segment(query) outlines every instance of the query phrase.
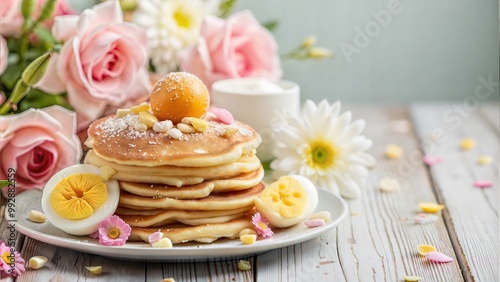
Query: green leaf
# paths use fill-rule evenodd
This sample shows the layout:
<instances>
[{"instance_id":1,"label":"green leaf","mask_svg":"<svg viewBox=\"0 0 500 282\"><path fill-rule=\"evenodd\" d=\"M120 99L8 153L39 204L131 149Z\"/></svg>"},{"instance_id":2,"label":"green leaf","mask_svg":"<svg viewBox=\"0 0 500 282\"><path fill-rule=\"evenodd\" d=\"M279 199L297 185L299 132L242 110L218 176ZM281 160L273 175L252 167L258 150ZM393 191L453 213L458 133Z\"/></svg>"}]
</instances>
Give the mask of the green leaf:
<instances>
[{"instance_id":1,"label":"green leaf","mask_svg":"<svg viewBox=\"0 0 500 282\"><path fill-rule=\"evenodd\" d=\"M12 90L13 89L15 84L21 76L22 72L24 68L18 64L13 64L15 65L10 65L0 77L0 82L8 88L8 89ZM8 95L11 93L5 93Z\"/></svg>"},{"instance_id":2,"label":"green leaf","mask_svg":"<svg viewBox=\"0 0 500 282\"><path fill-rule=\"evenodd\" d=\"M236 5L238 1L236 0L223 0L219 5L220 14L218 15L222 18L226 18L232 11Z\"/></svg>"},{"instance_id":3,"label":"green leaf","mask_svg":"<svg viewBox=\"0 0 500 282\"><path fill-rule=\"evenodd\" d=\"M263 23L262 24L263 28L264 27L271 32L272 32L278 27L279 23L277 20L272 20L274 21L270 21Z\"/></svg>"},{"instance_id":4,"label":"green leaf","mask_svg":"<svg viewBox=\"0 0 500 282\"><path fill-rule=\"evenodd\" d=\"M36 7L35 1L33 0L23 0L21 3L21 13L24 19L31 17Z\"/></svg>"},{"instance_id":5,"label":"green leaf","mask_svg":"<svg viewBox=\"0 0 500 282\"><path fill-rule=\"evenodd\" d=\"M41 13L37 20L37 22L42 22L46 20L50 19L55 9L56 3L57 5L57 0L47 0L42 7Z\"/></svg>"},{"instance_id":6,"label":"green leaf","mask_svg":"<svg viewBox=\"0 0 500 282\"><path fill-rule=\"evenodd\" d=\"M7 186L11 184L12 184L14 183L8 180L0 180L0 188L6 187Z\"/></svg>"},{"instance_id":7,"label":"green leaf","mask_svg":"<svg viewBox=\"0 0 500 282\"><path fill-rule=\"evenodd\" d=\"M30 108L42 108L47 107L53 105L59 105L68 109L72 111L72 109L67 100L65 94L61 94L57 95L49 94L38 89L31 89L30 91L22 101L19 105L19 111L24 111Z\"/></svg>"},{"instance_id":8,"label":"green leaf","mask_svg":"<svg viewBox=\"0 0 500 282\"><path fill-rule=\"evenodd\" d=\"M45 46L45 49L50 49L51 47L55 42L55 41L50 31L40 26L37 26L34 31L37 37L41 44L41 45Z\"/></svg>"}]
</instances>

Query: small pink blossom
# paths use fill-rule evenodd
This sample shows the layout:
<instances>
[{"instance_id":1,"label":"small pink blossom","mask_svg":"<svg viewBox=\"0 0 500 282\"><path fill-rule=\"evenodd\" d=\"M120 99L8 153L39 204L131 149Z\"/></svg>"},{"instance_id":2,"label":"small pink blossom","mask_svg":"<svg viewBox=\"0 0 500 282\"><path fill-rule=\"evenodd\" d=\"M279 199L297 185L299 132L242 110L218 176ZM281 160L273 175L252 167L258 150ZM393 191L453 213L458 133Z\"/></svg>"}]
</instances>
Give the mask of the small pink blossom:
<instances>
[{"instance_id":1,"label":"small pink blossom","mask_svg":"<svg viewBox=\"0 0 500 282\"><path fill-rule=\"evenodd\" d=\"M266 218L262 216L259 212L256 212L252 217L252 224L254 225L254 229L258 232L257 233L263 237L270 237L274 234L270 227L269 228L269 223Z\"/></svg>"},{"instance_id":2,"label":"small pink blossom","mask_svg":"<svg viewBox=\"0 0 500 282\"><path fill-rule=\"evenodd\" d=\"M119 217L114 214L107 219L100 222L98 229L99 233L99 243L103 245L112 246L120 246L124 245L130 235L131 231L131 227Z\"/></svg>"},{"instance_id":3,"label":"small pink blossom","mask_svg":"<svg viewBox=\"0 0 500 282\"><path fill-rule=\"evenodd\" d=\"M24 268L25 261L15 249L14 247L7 246L2 242L0 245L0 271L2 271L6 274L11 276L16 277L20 275L25 272L25 266Z\"/></svg>"},{"instance_id":4,"label":"small pink blossom","mask_svg":"<svg viewBox=\"0 0 500 282\"><path fill-rule=\"evenodd\" d=\"M439 164L443 162L443 159L441 157L437 156L430 156L426 155L425 157L424 155L423 161L426 165L431 166L436 165L434 164Z\"/></svg>"},{"instance_id":5,"label":"small pink blossom","mask_svg":"<svg viewBox=\"0 0 500 282\"><path fill-rule=\"evenodd\" d=\"M485 181L477 180L479 181L474 181L473 185L475 186L473 187L482 188L488 188L492 186L492 182L490 181Z\"/></svg>"}]
</instances>

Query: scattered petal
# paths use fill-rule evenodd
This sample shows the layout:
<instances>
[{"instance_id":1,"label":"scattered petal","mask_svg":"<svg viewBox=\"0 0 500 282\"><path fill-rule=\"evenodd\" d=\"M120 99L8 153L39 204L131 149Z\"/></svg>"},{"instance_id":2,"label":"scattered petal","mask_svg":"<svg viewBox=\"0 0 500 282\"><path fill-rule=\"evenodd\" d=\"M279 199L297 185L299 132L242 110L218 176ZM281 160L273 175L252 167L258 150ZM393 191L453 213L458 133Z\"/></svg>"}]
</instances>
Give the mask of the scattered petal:
<instances>
[{"instance_id":1,"label":"scattered petal","mask_svg":"<svg viewBox=\"0 0 500 282\"><path fill-rule=\"evenodd\" d=\"M440 204L429 202L423 202L419 203L419 205L420 209L424 212L431 213L436 213L441 210L444 209L445 206Z\"/></svg>"},{"instance_id":2,"label":"scattered petal","mask_svg":"<svg viewBox=\"0 0 500 282\"><path fill-rule=\"evenodd\" d=\"M426 244L421 244L417 246L418 252L421 256L425 256L430 252L435 252L436 250L436 248L434 246Z\"/></svg>"},{"instance_id":3,"label":"scattered petal","mask_svg":"<svg viewBox=\"0 0 500 282\"><path fill-rule=\"evenodd\" d=\"M487 188L492 186L492 182L490 181L483 181L477 180L479 181L474 181L473 185L475 186L473 187L482 188Z\"/></svg>"},{"instance_id":4,"label":"scattered petal","mask_svg":"<svg viewBox=\"0 0 500 282\"><path fill-rule=\"evenodd\" d=\"M351 214L351 216L357 216L361 215L361 213L357 211L352 211Z\"/></svg>"},{"instance_id":5,"label":"scattered petal","mask_svg":"<svg viewBox=\"0 0 500 282\"><path fill-rule=\"evenodd\" d=\"M163 233L159 231L153 233L148 237L148 241L151 245L156 242L160 241L163 237Z\"/></svg>"},{"instance_id":6,"label":"scattered petal","mask_svg":"<svg viewBox=\"0 0 500 282\"><path fill-rule=\"evenodd\" d=\"M222 108L218 108L212 107L214 108L211 108L210 112L214 114L219 121L221 121L221 122L229 125L234 123L235 121L233 115L227 110Z\"/></svg>"},{"instance_id":7,"label":"scattered petal","mask_svg":"<svg viewBox=\"0 0 500 282\"><path fill-rule=\"evenodd\" d=\"M422 277L418 276L403 276L404 281L407 282L417 282L422 280Z\"/></svg>"},{"instance_id":8,"label":"scattered petal","mask_svg":"<svg viewBox=\"0 0 500 282\"><path fill-rule=\"evenodd\" d=\"M439 164L443 162L443 159L441 157L437 156L426 156L428 155L424 156L423 161L426 165L431 166L436 165L434 164Z\"/></svg>"},{"instance_id":9,"label":"scattered petal","mask_svg":"<svg viewBox=\"0 0 500 282\"><path fill-rule=\"evenodd\" d=\"M425 255L427 259L428 259L433 262L440 263L445 263L453 261L453 258L450 257L442 253L435 251L431 252L430 252Z\"/></svg>"},{"instance_id":10,"label":"scattered petal","mask_svg":"<svg viewBox=\"0 0 500 282\"><path fill-rule=\"evenodd\" d=\"M323 219L312 219L314 220L309 220L305 221L305 225L310 228L312 228L322 226L326 223L325 222Z\"/></svg>"},{"instance_id":11,"label":"scattered petal","mask_svg":"<svg viewBox=\"0 0 500 282\"><path fill-rule=\"evenodd\" d=\"M385 151L386 156L391 159L395 159L400 158L403 154L403 149L399 146L395 144L388 144Z\"/></svg>"},{"instance_id":12,"label":"scattered petal","mask_svg":"<svg viewBox=\"0 0 500 282\"><path fill-rule=\"evenodd\" d=\"M90 267L85 267L87 270L93 274L100 275L98 274L102 274L103 271L102 266L88 266Z\"/></svg>"},{"instance_id":13,"label":"scattered petal","mask_svg":"<svg viewBox=\"0 0 500 282\"><path fill-rule=\"evenodd\" d=\"M479 156L478 160L478 164L483 165L489 165L493 162L493 158L491 156L483 155L481 156Z\"/></svg>"},{"instance_id":14,"label":"scattered petal","mask_svg":"<svg viewBox=\"0 0 500 282\"><path fill-rule=\"evenodd\" d=\"M433 222L436 222L439 218L437 215L424 213L419 213L414 219L416 223L421 224L425 224Z\"/></svg>"},{"instance_id":15,"label":"scattered petal","mask_svg":"<svg viewBox=\"0 0 500 282\"><path fill-rule=\"evenodd\" d=\"M475 140L471 138L463 138L460 144L461 149L464 150L469 150L474 148L475 146Z\"/></svg>"},{"instance_id":16,"label":"scattered petal","mask_svg":"<svg viewBox=\"0 0 500 282\"><path fill-rule=\"evenodd\" d=\"M383 191L384 192L393 192L399 189L400 188L400 184L398 180L396 179L391 178L387 177L383 177L379 182L379 190Z\"/></svg>"}]
</instances>

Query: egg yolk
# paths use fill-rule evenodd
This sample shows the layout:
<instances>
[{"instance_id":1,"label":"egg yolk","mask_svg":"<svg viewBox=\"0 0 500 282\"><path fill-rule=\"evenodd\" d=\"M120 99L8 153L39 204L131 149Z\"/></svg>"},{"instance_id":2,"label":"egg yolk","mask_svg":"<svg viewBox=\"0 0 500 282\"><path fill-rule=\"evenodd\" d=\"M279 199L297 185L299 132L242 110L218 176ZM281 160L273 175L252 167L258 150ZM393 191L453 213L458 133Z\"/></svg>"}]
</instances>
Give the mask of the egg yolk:
<instances>
[{"instance_id":1,"label":"egg yolk","mask_svg":"<svg viewBox=\"0 0 500 282\"><path fill-rule=\"evenodd\" d=\"M268 208L278 213L285 218L294 218L301 215L305 210L307 202L307 196L300 182L291 177L281 177L279 180L273 183L263 191L260 197Z\"/></svg>"},{"instance_id":2,"label":"egg yolk","mask_svg":"<svg viewBox=\"0 0 500 282\"><path fill-rule=\"evenodd\" d=\"M56 213L62 217L73 220L83 219L88 217L93 214L94 210L105 203L107 196L107 189L106 185L100 177L94 174L88 173L81 173L68 176L58 183L50 195L50 204Z\"/></svg>"},{"instance_id":3,"label":"egg yolk","mask_svg":"<svg viewBox=\"0 0 500 282\"><path fill-rule=\"evenodd\" d=\"M159 120L170 120L174 123L179 123L185 117L189 117L202 118L207 113L210 102L210 96L206 87L201 80L191 74L179 72L180 73L170 73L156 84L150 96L150 101L151 109L155 117Z\"/></svg>"}]
</instances>

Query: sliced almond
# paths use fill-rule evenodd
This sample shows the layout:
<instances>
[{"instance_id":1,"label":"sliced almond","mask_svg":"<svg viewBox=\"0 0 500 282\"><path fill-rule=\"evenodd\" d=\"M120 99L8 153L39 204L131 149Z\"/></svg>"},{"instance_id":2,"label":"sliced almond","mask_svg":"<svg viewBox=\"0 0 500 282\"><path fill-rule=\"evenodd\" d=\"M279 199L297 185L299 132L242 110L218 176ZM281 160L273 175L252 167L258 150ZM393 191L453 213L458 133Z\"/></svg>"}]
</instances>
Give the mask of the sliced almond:
<instances>
[{"instance_id":1,"label":"sliced almond","mask_svg":"<svg viewBox=\"0 0 500 282\"><path fill-rule=\"evenodd\" d=\"M124 117L129 114L133 112L131 110L127 108L128 109L117 109L116 113L116 117L120 118Z\"/></svg>"},{"instance_id":2,"label":"sliced almond","mask_svg":"<svg viewBox=\"0 0 500 282\"><path fill-rule=\"evenodd\" d=\"M139 112L139 119L142 123L147 125L148 128L152 128L157 121L158 123L158 119L155 116L150 113L146 111L142 111L144 112Z\"/></svg>"},{"instance_id":3,"label":"sliced almond","mask_svg":"<svg viewBox=\"0 0 500 282\"><path fill-rule=\"evenodd\" d=\"M109 166L104 166L100 167L101 174L101 178L105 181L109 180L111 176L113 176L116 172L117 171L113 168Z\"/></svg>"},{"instance_id":4,"label":"sliced almond","mask_svg":"<svg viewBox=\"0 0 500 282\"><path fill-rule=\"evenodd\" d=\"M204 132L209 127L209 123L206 121L201 119L195 118L194 117L191 121L192 126L194 127L196 131L200 132Z\"/></svg>"},{"instance_id":5,"label":"sliced almond","mask_svg":"<svg viewBox=\"0 0 500 282\"><path fill-rule=\"evenodd\" d=\"M182 123L178 123L177 126L178 129L183 133L187 134L194 133L195 131L194 127L193 127L190 125Z\"/></svg>"},{"instance_id":6,"label":"sliced almond","mask_svg":"<svg viewBox=\"0 0 500 282\"><path fill-rule=\"evenodd\" d=\"M224 132L224 136L226 137L229 137L233 135L238 132L238 129L235 127L230 126L226 127L226 128Z\"/></svg>"},{"instance_id":7,"label":"sliced almond","mask_svg":"<svg viewBox=\"0 0 500 282\"><path fill-rule=\"evenodd\" d=\"M46 220L46 216L42 212L35 210L31 210L29 213L28 218L30 221L38 223L44 223Z\"/></svg>"},{"instance_id":8,"label":"sliced almond","mask_svg":"<svg viewBox=\"0 0 500 282\"><path fill-rule=\"evenodd\" d=\"M248 228L244 228L246 229L241 230L239 234L240 237L244 235L257 235L257 233L254 229Z\"/></svg>"},{"instance_id":9,"label":"sliced almond","mask_svg":"<svg viewBox=\"0 0 500 282\"><path fill-rule=\"evenodd\" d=\"M238 269L242 270L243 271L247 271L251 269L251 265L249 261L244 260L240 260L238 263Z\"/></svg>"},{"instance_id":10,"label":"sliced almond","mask_svg":"<svg viewBox=\"0 0 500 282\"><path fill-rule=\"evenodd\" d=\"M173 246L171 240L168 238L162 238L161 240L154 242L151 244L153 248L172 248Z\"/></svg>"},{"instance_id":11,"label":"sliced almond","mask_svg":"<svg viewBox=\"0 0 500 282\"><path fill-rule=\"evenodd\" d=\"M252 234L246 234L241 236L240 237L240 241L244 244L252 244L256 242L257 236L258 235Z\"/></svg>"},{"instance_id":12,"label":"sliced almond","mask_svg":"<svg viewBox=\"0 0 500 282\"><path fill-rule=\"evenodd\" d=\"M102 274L103 271L102 266L88 266L90 267L85 267L87 270L93 274L97 275Z\"/></svg>"},{"instance_id":13,"label":"sliced almond","mask_svg":"<svg viewBox=\"0 0 500 282\"><path fill-rule=\"evenodd\" d=\"M45 266L48 260L47 257L43 256L35 256L31 258L30 257L29 264L30 268L35 269L39 269Z\"/></svg>"},{"instance_id":14,"label":"sliced almond","mask_svg":"<svg viewBox=\"0 0 500 282\"><path fill-rule=\"evenodd\" d=\"M140 112L145 111L149 111L150 109L150 105L145 102L142 103L138 105L130 107L131 112L137 114Z\"/></svg>"}]
</instances>

